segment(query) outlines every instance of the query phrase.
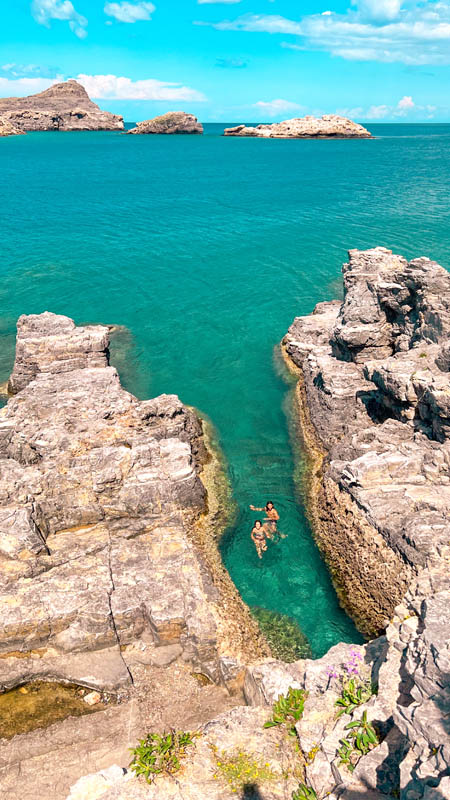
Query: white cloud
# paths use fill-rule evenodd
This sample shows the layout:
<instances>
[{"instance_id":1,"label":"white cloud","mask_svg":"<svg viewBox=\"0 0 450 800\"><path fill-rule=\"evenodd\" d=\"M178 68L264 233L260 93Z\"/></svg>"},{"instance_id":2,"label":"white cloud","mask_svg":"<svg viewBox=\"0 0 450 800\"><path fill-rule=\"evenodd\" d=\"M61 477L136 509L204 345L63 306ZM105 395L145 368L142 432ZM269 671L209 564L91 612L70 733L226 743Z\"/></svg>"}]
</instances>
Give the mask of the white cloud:
<instances>
[{"instance_id":1,"label":"white cloud","mask_svg":"<svg viewBox=\"0 0 450 800\"><path fill-rule=\"evenodd\" d=\"M259 101L253 104L254 107L259 109L269 116L275 116L282 113L290 111L298 110L302 107L296 103L281 99L275 99L271 101Z\"/></svg>"},{"instance_id":2,"label":"white cloud","mask_svg":"<svg viewBox=\"0 0 450 800\"><path fill-rule=\"evenodd\" d=\"M13 79L0 77L0 97L21 97L41 92L58 82L57 78L50 79L46 78L30 78L32 77Z\"/></svg>"},{"instance_id":3,"label":"white cloud","mask_svg":"<svg viewBox=\"0 0 450 800\"><path fill-rule=\"evenodd\" d=\"M400 62L410 65L439 64L450 64L450 0L378 0L356 0L345 14L322 13L305 16L300 20L293 20L277 15L244 14L233 20L226 20L214 23L204 22L196 24L210 25L219 30L233 30L279 34L291 34L300 38L302 49L323 50L348 60L378 61L387 63Z\"/></svg>"},{"instance_id":4,"label":"white cloud","mask_svg":"<svg viewBox=\"0 0 450 800\"><path fill-rule=\"evenodd\" d=\"M362 118L364 114L364 107L354 107L352 108L342 108L336 109L335 113L339 115L350 119L355 120Z\"/></svg>"},{"instance_id":5,"label":"white cloud","mask_svg":"<svg viewBox=\"0 0 450 800\"><path fill-rule=\"evenodd\" d=\"M364 117L369 120L373 120L382 119L389 115L391 109L386 105L377 105L379 106L372 105L365 114Z\"/></svg>"},{"instance_id":6,"label":"white cloud","mask_svg":"<svg viewBox=\"0 0 450 800\"><path fill-rule=\"evenodd\" d=\"M237 30L251 32L262 32L292 34L301 34L301 23L290 20L278 15L265 15L245 14L233 21L227 20L215 23L205 22L196 22L193 24L211 26L218 30Z\"/></svg>"},{"instance_id":7,"label":"white cloud","mask_svg":"<svg viewBox=\"0 0 450 800\"><path fill-rule=\"evenodd\" d=\"M175 83L164 82L152 79L133 81L125 77L117 77L113 75L92 75L81 74L73 77L85 87L90 97L95 99L146 100L176 102L202 102L207 99L203 94L194 89ZM43 78L25 77L16 79L0 77L0 97L19 96L24 96L37 93L46 89L58 82L64 80L63 76L57 75L52 78Z\"/></svg>"},{"instance_id":8,"label":"white cloud","mask_svg":"<svg viewBox=\"0 0 450 800\"><path fill-rule=\"evenodd\" d=\"M405 96L399 101L397 106L398 110L404 110L404 111L412 109L416 106L411 96Z\"/></svg>"},{"instance_id":9,"label":"white cloud","mask_svg":"<svg viewBox=\"0 0 450 800\"><path fill-rule=\"evenodd\" d=\"M175 83L164 82L154 79L148 79L133 81L126 77L118 77L114 75L95 75L79 74L75 79L85 87L90 97L97 99L149 100L162 101L176 101L201 102L206 100L205 96L197 90Z\"/></svg>"},{"instance_id":10,"label":"white cloud","mask_svg":"<svg viewBox=\"0 0 450 800\"><path fill-rule=\"evenodd\" d=\"M140 2L136 3L126 2L107 2L104 7L105 14L114 18L119 22L128 23L134 23L138 21L147 21L151 19L151 15L155 10L155 6L150 2Z\"/></svg>"},{"instance_id":11,"label":"white cloud","mask_svg":"<svg viewBox=\"0 0 450 800\"><path fill-rule=\"evenodd\" d=\"M357 6L360 13L361 18L369 20L382 21L388 21L395 20L399 15L401 8L404 4L403 0L352 0L352 5Z\"/></svg>"},{"instance_id":12,"label":"white cloud","mask_svg":"<svg viewBox=\"0 0 450 800\"><path fill-rule=\"evenodd\" d=\"M47 27L50 27L50 21L54 19L68 22L71 29L79 39L84 39L87 35L87 30L88 20L76 11L70 0L33 0L31 6L32 15L37 22Z\"/></svg>"}]
</instances>

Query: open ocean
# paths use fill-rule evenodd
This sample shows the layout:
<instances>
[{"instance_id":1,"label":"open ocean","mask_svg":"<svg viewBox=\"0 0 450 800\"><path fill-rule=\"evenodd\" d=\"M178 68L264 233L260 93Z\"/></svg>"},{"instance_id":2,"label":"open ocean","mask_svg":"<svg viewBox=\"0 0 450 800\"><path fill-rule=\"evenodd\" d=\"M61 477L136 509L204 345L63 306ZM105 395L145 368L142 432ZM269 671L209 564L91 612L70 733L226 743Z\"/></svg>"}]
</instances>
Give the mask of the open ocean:
<instances>
[{"instance_id":1,"label":"open ocean","mask_svg":"<svg viewBox=\"0 0 450 800\"><path fill-rule=\"evenodd\" d=\"M340 269L348 249L383 245L410 258L424 255L450 267L450 124L368 125L376 140L317 141L223 138L225 123L205 125L205 136L124 136L119 133L38 133L0 140L1 228L0 287L0 382L7 379L13 363L17 316L47 310L72 316L77 323L94 322L126 326L113 348L113 362L118 366L124 385L141 398L174 392L212 418L228 467L240 516L221 544L225 563L246 602L290 615L298 621L318 657L337 641L361 641L353 625L340 608L325 567L314 544L294 480L294 458L289 433L290 389L273 354L294 316L309 313L317 302L340 295ZM280 531L286 534L259 562L248 534L255 516L248 504L262 505L270 498L281 513Z\"/></svg>"}]
</instances>

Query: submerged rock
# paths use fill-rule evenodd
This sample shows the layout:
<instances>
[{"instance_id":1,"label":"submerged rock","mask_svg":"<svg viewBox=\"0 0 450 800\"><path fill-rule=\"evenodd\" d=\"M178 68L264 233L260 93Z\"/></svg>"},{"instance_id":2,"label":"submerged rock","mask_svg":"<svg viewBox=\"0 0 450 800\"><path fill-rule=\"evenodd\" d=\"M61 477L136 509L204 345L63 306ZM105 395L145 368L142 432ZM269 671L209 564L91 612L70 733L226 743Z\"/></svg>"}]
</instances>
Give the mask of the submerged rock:
<instances>
[{"instance_id":1,"label":"submerged rock","mask_svg":"<svg viewBox=\"0 0 450 800\"><path fill-rule=\"evenodd\" d=\"M349 119L336 115L325 115L320 118L309 116L302 118L295 118L278 123L266 124L261 124L255 127L249 127L241 125L225 129L224 136L249 136L265 138L338 138L342 139L353 138L373 138L369 131L359 124Z\"/></svg>"},{"instance_id":2,"label":"submerged rock","mask_svg":"<svg viewBox=\"0 0 450 800\"><path fill-rule=\"evenodd\" d=\"M53 130L68 131L123 130L123 117L101 110L95 103L91 101L84 87L74 80L68 80L67 82L55 84L48 89L35 95L17 98L0 98L0 117L21 131L44 131Z\"/></svg>"},{"instance_id":3,"label":"submerged rock","mask_svg":"<svg viewBox=\"0 0 450 800\"><path fill-rule=\"evenodd\" d=\"M203 128L194 115L181 112L169 112L160 116L138 123L136 127L127 131L126 134L203 134Z\"/></svg>"}]
</instances>

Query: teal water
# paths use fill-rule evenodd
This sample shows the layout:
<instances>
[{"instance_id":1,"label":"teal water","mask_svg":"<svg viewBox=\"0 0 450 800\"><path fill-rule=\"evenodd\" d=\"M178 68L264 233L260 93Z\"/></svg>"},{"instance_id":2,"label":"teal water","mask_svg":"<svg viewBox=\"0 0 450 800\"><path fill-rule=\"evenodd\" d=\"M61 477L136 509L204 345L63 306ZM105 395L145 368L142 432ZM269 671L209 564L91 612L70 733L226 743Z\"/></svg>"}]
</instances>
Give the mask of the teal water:
<instances>
[{"instance_id":1,"label":"teal water","mask_svg":"<svg viewBox=\"0 0 450 800\"><path fill-rule=\"evenodd\" d=\"M130 331L117 358L125 385L142 398L172 391L207 414L214 422L229 468L235 497L240 511L236 526L225 535L222 545L224 561L246 602L294 616L308 637L316 657L340 640L358 640L358 634L338 604L327 573L314 544L293 482L294 462L288 430L289 389L273 358L273 350L296 315L310 312L317 302L337 295L340 269L348 248L385 245L410 257L426 255L450 266L450 125L372 125L375 141L272 141L222 138L223 126L209 125L203 137L127 137L114 133L44 133L0 140L0 179L2 196L0 280L0 382L6 379L12 365L16 318L21 314L50 310L72 316L78 322L120 323ZM272 546L260 563L248 535L254 516L247 505L260 505L273 499L281 514L280 530L288 536Z\"/></svg>"}]
</instances>

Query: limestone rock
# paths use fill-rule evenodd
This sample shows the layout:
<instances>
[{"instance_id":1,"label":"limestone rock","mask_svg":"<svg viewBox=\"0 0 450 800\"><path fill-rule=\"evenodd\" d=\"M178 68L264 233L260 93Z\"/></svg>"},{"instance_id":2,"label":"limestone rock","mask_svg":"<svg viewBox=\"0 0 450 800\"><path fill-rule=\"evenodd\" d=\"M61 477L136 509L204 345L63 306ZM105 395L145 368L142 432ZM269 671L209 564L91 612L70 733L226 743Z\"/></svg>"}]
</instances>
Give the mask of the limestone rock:
<instances>
[{"instance_id":1,"label":"limestone rock","mask_svg":"<svg viewBox=\"0 0 450 800\"><path fill-rule=\"evenodd\" d=\"M25 132L21 130L14 124L8 119L0 115L0 137L4 137L16 135L20 135Z\"/></svg>"},{"instance_id":2,"label":"limestone rock","mask_svg":"<svg viewBox=\"0 0 450 800\"><path fill-rule=\"evenodd\" d=\"M264 729L264 723L267 719L267 709L241 707L222 714L202 728L193 748L188 750L180 771L171 778L160 774L150 786L134 778L118 775L114 784L95 799L102 800L231 800L240 795L223 778L217 763L224 760L223 756L236 757L239 751L245 753L248 757L268 766L274 776L267 782L257 782L253 793L250 780L244 796L257 797L261 800L287 800L298 785L296 774L296 751L280 729ZM71 790L67 800L76 800L83 778ZM89 776L91 785L95 786L93 776Z\"/></svg>"},{"instance_id":3,"label":"limestone rock","mask_svg":"<svg viewBox=\"0 0 450 800\"><path fill-rule=\"evenodd\" d=\"M122 389L116 370L108 365L108 328L99 326L76 327L71 319L46 313L19 318L15 366L8 386L16 393L0 412L0 654L0 687L11 688L23 681L41 677L80 681L93 688L115 688L128 679L122 649L148 635L154 646L177 646L194 667L220 682L217 622L218 597L189 533L196 517L204 511L205 490L199 477L202 429L197 416L172 395L141 402ZM97 665L92 659L97 651L104 655Z\"/></svg>"},{"instance_id":4,"label":"limestone rock","mask_svg":"<svg viewBox=\"0 0 450 800\"><path fill-rule=\"evenodd\" d=\"M102 110L94 103L90 99L84 87L73 79L63 83L59 83L38 94L19 98L0 98L0 117L21 131L46 131L50 130L69 131L110 130L123 130L123 117Z\"/></svg>"},{"instance_id":5,"label":"limestone rock","mask_svg":"<svg viewBox=\"0 0 450 800\"><path fill-rule=\"evenodd\" d=\"M373 138L369 131L361 125L341 116L330 114L317 118L309 116L287 120L279 123L267 124L261 124L255 127L248 127L241 125L231 128L225 129L224 136L249 136L267 138L337 138L342 139L353 138L368 139Z\"/></svg>"},{"instance_id":6,"label":"limestone rock","mask_svg":"<svg viewBox=\"0 0 450 800\"><path fill-rule=\"evenodd\" d=\"M342 304L321 304L313 315L296 319L282 343L288 359L300 375L298 398L304 438L315 468L310 480L310 501L316 535L330 566L343 602L367 633L386 628L387 644L377 666L379 693L366 707L383 737L381 745L362 758L351 777L339 769L341 784L336 779L336 765L330 761L335 728L319 730L320 771L307 767L311 782L328 773L328 784L317 788L331 792L330 797L350 800L363 792L366 797L400 796L402 800L417 800L427 796L444 798L450 765L448 714L450 707L450 665L446 611L450 598L448 519L450 510L449 396L450 274L430 259L420 258L410 262L382 247L363 252L350 250L348 265L344 265L344 299ZM300 727L307 725L307 714Z\"/></svg>"},{"instance_id":7,"label":"limestone rock","mask_svg":"<svg viewBox=\"0 0 450 800\"><path fill-rule=\"evenodd\" d=\"M126 131L127 134L203 134L203 128L194 115L181 112L169 112L155 118L138 123L136 127Z\"/></svg>"}]
</instances>

